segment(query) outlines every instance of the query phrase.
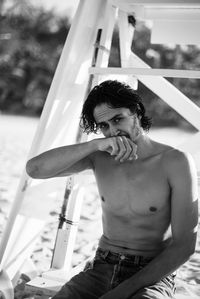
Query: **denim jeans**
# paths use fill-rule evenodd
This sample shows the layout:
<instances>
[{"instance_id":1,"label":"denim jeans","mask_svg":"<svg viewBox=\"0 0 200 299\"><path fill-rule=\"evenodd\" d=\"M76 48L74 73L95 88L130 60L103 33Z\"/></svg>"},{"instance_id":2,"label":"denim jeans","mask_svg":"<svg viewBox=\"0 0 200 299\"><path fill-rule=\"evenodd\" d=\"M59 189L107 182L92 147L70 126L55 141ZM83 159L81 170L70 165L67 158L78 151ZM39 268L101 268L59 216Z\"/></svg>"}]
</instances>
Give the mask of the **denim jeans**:
<instances>
[{"instance_id":1,"label":"denim jeans","mask_svg":"<svg viewBox=\"0 0 200 299\"><path fill-rule=\"evenodd\" d=\"M116 253L98 248L94 260L86 265L85 269L64 285L61 289L52 299L97 299L120 284L122 282L132 276L149 263L153 259L146 257ZM144 298L159 299L174 298L175 289L174 276L176 275L172 274L154 284L139 290L139 291L130 297L129 299L140 299Z\"/></svg>"}]
</instances>

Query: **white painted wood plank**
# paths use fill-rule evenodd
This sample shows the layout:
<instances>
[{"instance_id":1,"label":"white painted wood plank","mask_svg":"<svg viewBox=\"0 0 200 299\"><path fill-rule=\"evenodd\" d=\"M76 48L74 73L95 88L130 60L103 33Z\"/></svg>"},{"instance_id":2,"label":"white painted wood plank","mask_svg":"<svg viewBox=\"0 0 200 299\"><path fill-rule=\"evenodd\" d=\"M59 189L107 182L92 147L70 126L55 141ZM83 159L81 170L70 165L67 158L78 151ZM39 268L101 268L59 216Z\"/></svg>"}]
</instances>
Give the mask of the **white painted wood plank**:
<instances>
[{"instance_id":1,"label":"white painted wood plank","mask_svg":"<svg viewBox=\"0 0 200 299\"><path fill-rule=\"evenodd\" d=\"M162 8L149 8L143 7L143 10L139 10L137 6L134 10L137 18L139 17L143 19L150 20L172 20L181 21L179 20L186 21L199 21L200 19L200 7L198 8L189 8L191 9L185 8L166 8L168 7Z\"/></svg>"},{"instance_id":2,"label":"white painted wood plank","mask_svg":"<svg viewBox=\"0 0 200 299\"><path fill-rule=\"evenodd\" d=\"M87 259L83 261L75 267L71 268L70 271L66 271L65 269L55 269L51 268L49 271L42 273L42 277L48 279L58 281L63 284L70 280L72 277L76 275L85 268L86 263L91 260L94 256L92 258L92 256Z\"/></svg>"},{"instance_id":3,"label":"white painted wood plank","mask_svg":"<svg viewBox=\"0 0 200 299\"><path fill-rule=\"evenodd\" d=\"M133 37L134 29L130 31L130 27L128 23L128 17L127 13L123 12L124 11L119 10L118 17L119 36L120 36L119 40L120 48L120 52L121 64L122 68L118 68L118 69L122 69L128 67L129 60L131 53L131 46Z\"/></svg>"},{"instance_id":4,"label":"white painted wood plank","mask_svg":"<svg viewBox=\"0 0 200 299\"><path fill-rule=\"evenodd\" d=\"M0 298L5 299L14 299L14 292L13 285L8 275L7 275L6 271L0 268Z\"/></svg>"},{"instance_id":5,"label":"white painted wood plank","mask_svg":"<svg viewBox=\"0 0 200 299\"><path fill-rule=\"evenodd\" d=\"M121 67L123 68L116 67L102 68L96 67L93 67L89 68L89 73L92 74L99 74L103 75L110 74L136 75L149 76L156 76L169 77L174 78L172 77L179 78L189 78L200 79L200 71L187 70L167 69L154 69L131 67Z\"/></svg>"},{"instance_id":6,"label":"white painted wood plank","mask_svg":"<svg viewBox=\"0 0 200 299\"><path fill-rule=\"evenodd\" d=\"M199 21L200 19L200 7L198 8L183 8L177 7L173 8L165 7L164 8L160 7L149 7L136 5L131 7L132 11L134 14L137 20L152 20L150 21L159 20L173 20L180 21L178 20L187 21ZM125 11L130 9L124 9Z\"/></svg>"},{"instance_id":7,"label":"white painted wood plank","mask_svg":"<svg viewBox=\"0 0 200 299\"><path fill-rule=\"evenodd\" d=\"M113 33L116 19L116 12L117 12L116 8L111 5L109 1L106 2L106 3L104 16L103 14L101 22L99 29L101 29L101 36L99 44L95 65L99 67L107 67L110 55L110 51L111 47ZM100 80L99 76L92 76L91 84L91 88L98 84Z\"/></svg>"},{"instance_id":8,"label":"white painted wood plank","mask_svg":"<svg viewBox=\"0 0 200 299\"><path fill-rule=\"evenodd\" d=\"M65 271L69 271L71 265L71 261L76 235L77 230L77 226L72 224L79 221L80 215L81 203L83 198L84 192L83 188L77 189L78 188L75 183L74 189L70 198L68 205L66 216L67 220L71 222L66 225L66 231L58 231L58 243L56 242L55 250L52 263L52 267L59 269L64 267ZM116 11L109 3L99 1L99 12L96 17L100 21L95 23L91 31L97 34L99 28L103 27L103 30L100 41L100 46L97 57L96 64L100 66L107 66L109 57L108 52L110 49L112 37L115 21L115 15ZM87 2L88 8L87 12L89 15L91 10L94 5L96 10L97 3L92 2L90 3ZM83 62L83 66L86 58L89 54L87 53L82 53L81 58ZM84 31L83 27L80 31L75 34L82 34L79 39L83 39ZM80 54L81 44L75 48L76 52ZM90 62L93 55L92 51L90 55ZM87 46L87 41L83 41ZM94 53L95 48L96 47L92 47ZM88 14L87 18L91 18ZM108 51L103 50L108 48ZM64 239L61 238L64 234ZM87 25L86 19L85 21L86 25ZM78 184L78 180L76 176L77 182ZM81 102L79 98L79 103ZM85 67L89 67L88 65ZM84 94L83 97L84 100Z\"/></svg>"},{"instance_id":9,"label":"white painted wood plank","mask_svg":"<svg viewBox=\"0 0 200 299\"><path fill-rule=\"evenodd\" d=\"M57 293L62 286L63 285L59 282L55 280L52 280L41 277L36 277L36 278L27 283L25 289L28 293L39 296L44 297L44 296L49 297L51 297Z\"/></svg>"},{"instance_id":10,"label":"white painted wood plank","mask_svg":"<svg viewBox=\"0 0 200 299\"><path fill-rule=\"evenodd\" d=\"M142 5L150 7L172 7L177 7L177 6L181 8L182 7L199 7L200 5L199 0L164 0L166 1L158 0L111 0L112 3L118 7L119 7L122 5L130 6L135 5Z\"/></svg>"},{"instance_id":11,"label":"white painted wood plank","mask_svg":"<svg viewBox=\"0 0 200 299\"><path fill-rule=\"evenodd\" d=\"M156 12L156 17L154 12L151 13L151 10L158 9L162 10L161 15L165 18L164 14L166 9L176 9L178 15L177 19L183 19L183 17L181 11L187 9L193 9L192 14L193 12L195 17L197 20L197 16L195 11L194 10L200 9L200 4L198 0L190 1L183 1L185 0L176 1L170 0L172 1L153 1L145 0L147 1L133 0L124 0L126 1L120 0L110 0L113 5L121 10L130 14L135 13L137 19L146 19L146 17L152 19L152 17L155 17L155 19L160 19L159 15ZM174 12L171 16L168 13L168 19L171 19L175 17L175 16ZM186 15L186 19L191 19L191 14L187 13Z\"/></svg>"},{"instance_id":12,"label":"white painted wood plank","mask_svg":"<svg viewBox=\"0 0 200 299\"><path fill-rule=\"evenodd\" d=\"M59 269L63 268L66 270L64 271L69 271L71 266L71 262L75 243L76 235L78 227L78 223L80 218L80 214L84 195L84 189L83 187L79 187L75 182L72 193L69 199L68 205L67 207L66 218L68 222L62 230L61 228L58 232L57 240L56 241L54 253L52 261L52 268Z\"/></svg>"},{"instance_id":13,"label":"white painted wood plank","mask_svg":"<svg viewBox=\"0 0 200 299\"><path fill-rule=\"evenodd\" d=\"M118 15L118 20L119 34L120 38L119 39L120 49L121 69L125 68L129 66L129 61L131 54L131 48L134 31L134 27L130 24L128 22L128 17L127 13L123 12L124 11L119 10ZM128 76L128 74L124 74L126 75L126 79L125 81L132 86L132 88L136 90L138 87L138 81L136 77L133 73L132 76Z\"/></svg>"},{"instance_id":14,"label":"white painted wood plank","mask_svg":"<svg viewBox=\"0 0 200 299\"><path fill-rule=\"evenodd\" d=\"M15 274L20 268L23 264L26 259L30 255L41 232L44 226L44 221L20 215L18 215L14 224L14 227L10 236L8 244L6 248L2 262L3 270L4 268L12 280Z\"/></svg>"},{"instance_id":15,"label":"white painted wood plank","mask_svg":"<svg viewBox=\"0 0 200 299\"><path fill-rule=\"evenodd\" d=\"M100 42L100 48L99 48L96 62L96 66L107 67L110 54L110 50L111 46L113 32L116 18L116 10L113 6L112 7L108 1L105 8L104 14L102 17L102 23L100 24L100 28L102 28L102 32Z\"/></svg>"}]
</instances>

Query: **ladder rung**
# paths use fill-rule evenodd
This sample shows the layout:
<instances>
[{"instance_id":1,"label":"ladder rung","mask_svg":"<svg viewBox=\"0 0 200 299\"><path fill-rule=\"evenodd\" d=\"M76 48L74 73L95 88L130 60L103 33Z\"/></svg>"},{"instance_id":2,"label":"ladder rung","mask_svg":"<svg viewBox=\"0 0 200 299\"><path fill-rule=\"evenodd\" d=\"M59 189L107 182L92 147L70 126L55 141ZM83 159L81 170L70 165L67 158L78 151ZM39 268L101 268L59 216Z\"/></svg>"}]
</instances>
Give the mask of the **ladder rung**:
<instances>
[{"instance_id":1,"label":"ladder rung","mask_svg":"<svg viewBox=\"0 0 200 299\"><path fill-rule=\"evenodd\" d=\"M140 76L138 75L147 76L158 76L176 78L187 78L200 79L200 71L192 70L187 70L167 69L158 69L144 68L124 67L110 67L104 68L96 67L92 67L88 69L90 74L103 75L112 74L125 75L131 75Z\"/></svg>"},{"instance_id":2,"label":"ladder rung","mask_svg":"<svg viewBox=\"0 0 200 299\"><path fill-rule=\"evenodd\" d=\"M111 3L116 6L119 7L122 5L131 7L132 6L138 5L142 6L141 5L149 7L164 7L162 8L169 7L180 7L178 8L185 7L200 7L199 0L165 0L167 1L155 0L150 1L148 0L111 0Z\"/></svg>"}]
</instances>

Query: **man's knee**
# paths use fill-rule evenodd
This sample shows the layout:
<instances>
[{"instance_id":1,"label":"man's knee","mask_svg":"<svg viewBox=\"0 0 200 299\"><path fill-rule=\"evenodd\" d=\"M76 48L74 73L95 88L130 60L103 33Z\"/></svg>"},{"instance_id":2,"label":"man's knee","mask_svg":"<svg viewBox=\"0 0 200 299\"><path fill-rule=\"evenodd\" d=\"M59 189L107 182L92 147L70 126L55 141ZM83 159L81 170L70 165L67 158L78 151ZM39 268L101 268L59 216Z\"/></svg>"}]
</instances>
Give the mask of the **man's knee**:
<instances>
[{"instance_id":1,"label":"man's knee","mask_svg":"<svg viewBox=\"0 0 200 299\"><path fill-rule=\"evenodd\" d=\"M68 285L68 283L67 283L51 298L54 299L81 299L81 298L77 292Z\"/></svg>"}]
</instances>

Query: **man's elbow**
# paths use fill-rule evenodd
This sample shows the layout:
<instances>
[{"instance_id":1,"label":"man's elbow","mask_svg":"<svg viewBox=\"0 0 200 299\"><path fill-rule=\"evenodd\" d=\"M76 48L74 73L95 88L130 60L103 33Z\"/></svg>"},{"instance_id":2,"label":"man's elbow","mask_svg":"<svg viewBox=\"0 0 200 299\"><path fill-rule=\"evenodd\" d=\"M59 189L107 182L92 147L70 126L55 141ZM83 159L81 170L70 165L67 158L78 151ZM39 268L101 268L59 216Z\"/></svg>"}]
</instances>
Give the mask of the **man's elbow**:
<instances>
[{"instance_id":1,"label":"man's elbow","mask_svg":"<svg viewBox=\"0 0 200 299\"><path fill-rule=\"evenodd\" d=\"M195 252L196 244L196 240L193 239L193 240L184 244L182 248L182 253L185 257L185 259L186 261L190 259Z\"/></svg>"},{"instance_id":2,"label":"man's elbow","mask_svg":"<svg viewBox=\"0 0 200 299\"><path fill-rule=\"evenodd\" d=\"M182 253L183 255L183 263L185 263L189 261L192 257L195 252L195 249L191 250L192 249L189 249Z\"/></svg>"},{"instance_id":3,"label":"man's elbow","mask_svg":"<svg viewBox=\"0 0 200 299\"><path fill-rule=\"evenodd\" d=\"M189 260L195 252L196 242L196 236L193 235L191 238L191 235L188 239L187 237L179 239L173 240L173 242L171 244L174 249L175 249L178 260L179 258L180 264L183 264Z\"/></svg>"},{"instance_id":4,"label":"man's elbow","mask_svg":"<svg viewBox=\"0 0 200 299\"><path fill-rule=\"evenodd\" d=\"M188 254L189 258L195 253L196 243L197 242L195 242L191 244L188 249Z\"/></svg>"},{"instance_id":5,"label":"man's elbow","mask_svg":"<svg viewBox=\"0 0 200 299\"><path fill-rule=\"evenodd\" d=\"M28 175L32 178L37 179L37 178L41 178L39 168L38 163L36 163L34 159L35 158L31 159L26 163L26 171Z\"/></svg>"}]
</instances>

